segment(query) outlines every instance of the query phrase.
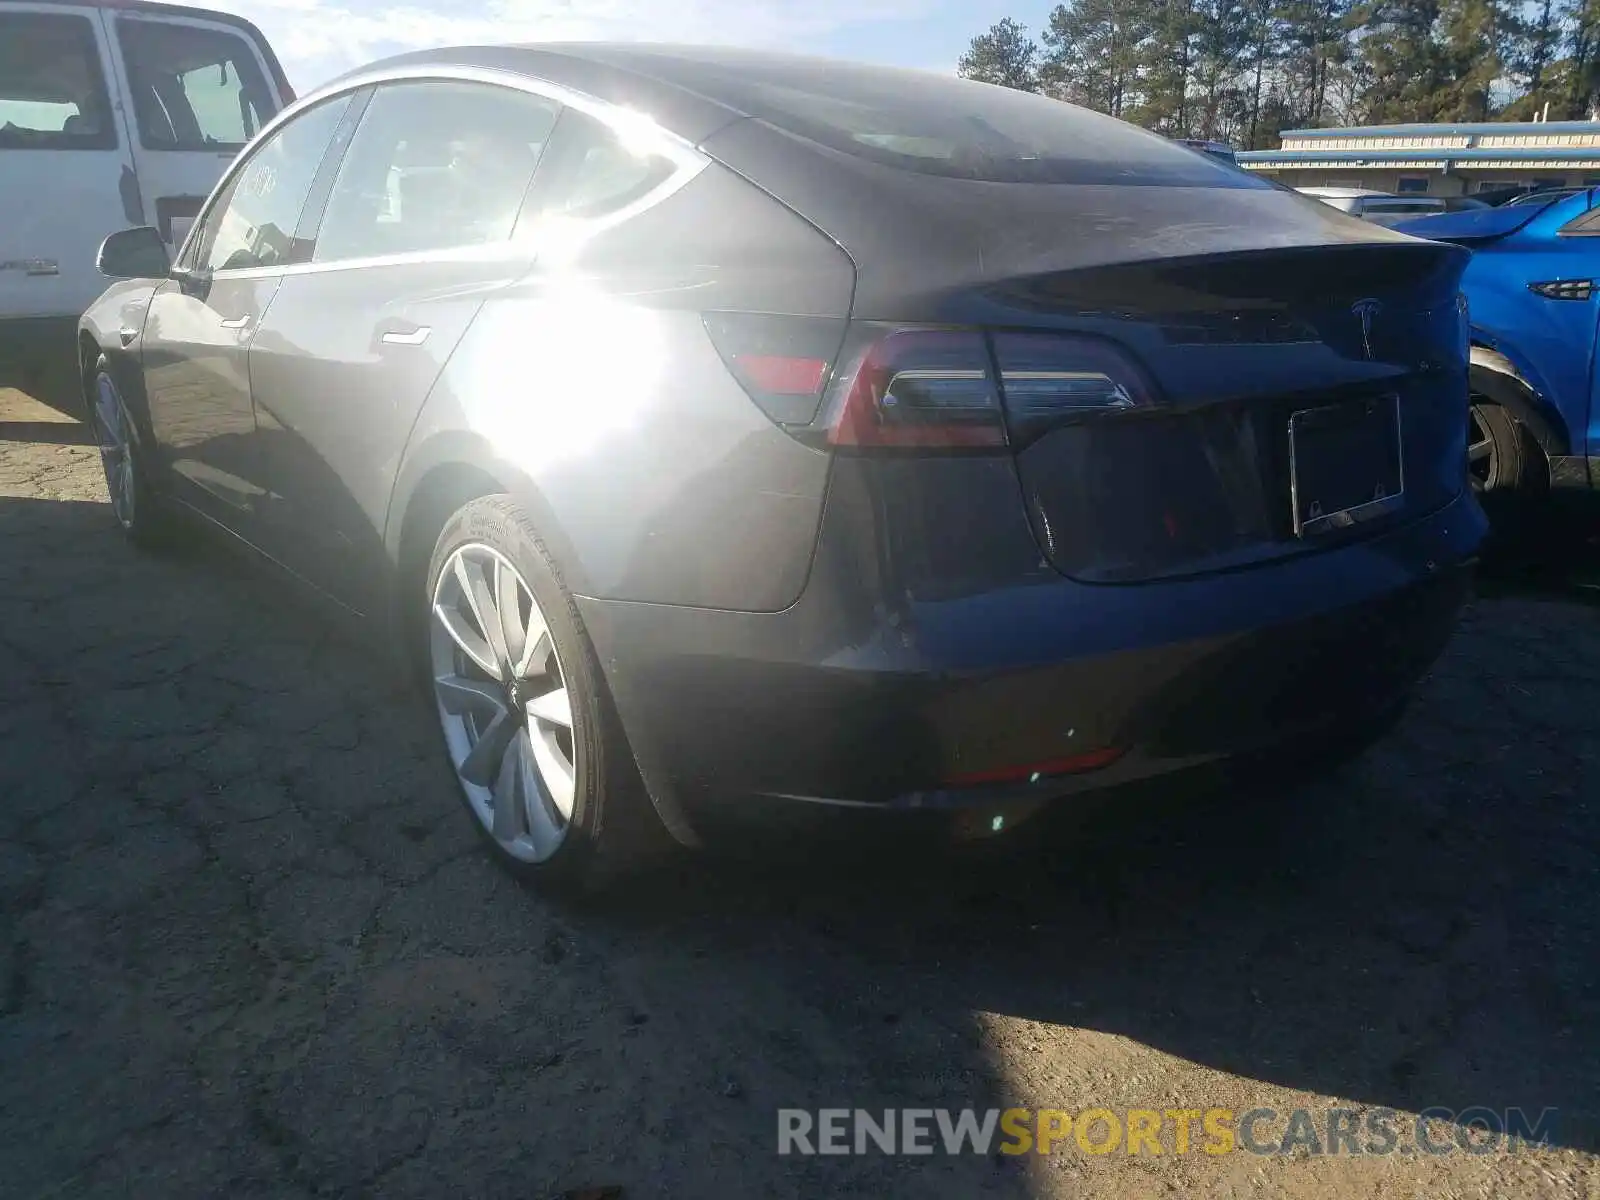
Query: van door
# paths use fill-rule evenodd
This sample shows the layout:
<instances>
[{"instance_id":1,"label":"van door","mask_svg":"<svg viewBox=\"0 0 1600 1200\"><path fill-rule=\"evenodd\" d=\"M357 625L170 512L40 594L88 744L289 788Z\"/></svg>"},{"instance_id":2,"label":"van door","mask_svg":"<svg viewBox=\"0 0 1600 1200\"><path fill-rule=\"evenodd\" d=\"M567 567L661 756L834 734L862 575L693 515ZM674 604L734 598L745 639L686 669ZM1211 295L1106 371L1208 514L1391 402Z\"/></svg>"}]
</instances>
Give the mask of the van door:
<instances>
[{"instance_id":1,"label":"van door","mask_svg":"<svg viewBox=\"0 0 1600 1200\"><path fill-rule=\"evenodd\" d=\"M0 386L23 381L11 368L36 360L47 342L53 357L62 338L68 363L72 362L77 318L107 284L93 266L100 240L118 229L141 223L127 134L110 99L110 53L98 15L93 8L8 3L0 8L0 340Z\"/></svg>"},{"instance_id":2,"label":"van door","mask_svg":"<svg viewBox=\"0 0 1600 1200\"><path fill-rule=\"evenodd\" d=\"M269 51L242 25L197 12L194 16L112 9L102 14L116 52L115 71L132 107L129 123L145 223L157 227L175 254L201 206L233 157L284 106L285 91Z\"/></svg>"}]
</instances>

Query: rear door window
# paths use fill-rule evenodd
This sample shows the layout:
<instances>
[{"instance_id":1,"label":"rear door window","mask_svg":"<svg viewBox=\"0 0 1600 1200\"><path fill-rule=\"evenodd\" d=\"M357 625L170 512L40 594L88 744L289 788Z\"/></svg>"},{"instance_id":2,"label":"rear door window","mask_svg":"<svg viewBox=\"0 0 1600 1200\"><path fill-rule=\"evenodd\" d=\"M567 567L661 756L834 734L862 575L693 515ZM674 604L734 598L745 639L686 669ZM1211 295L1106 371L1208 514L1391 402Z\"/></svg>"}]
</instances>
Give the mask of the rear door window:
<instances>
[{"instance_id":1,"label":"rear door window","mask_svg":"<svg viewBox=\"0 0 1600 1200\"><path fill-rule=\"evenodd\" d=\"M112 149L118 144L95 31L87 18L75 15L0 10L0 149L97 150Z\"/></svg>"},{"instance_id":2,"label":"rear door window","mask_svg":"<svg viewBox=\"0 0 1600 1200\"><path fill-rule=\"evenodd\" d=\"M676 163L645 146L631 143L615 130L594 117L574 109L566 109L553 138L547 163L542 164L529 205L530 214L560 220L593 220L611 215L642 199L671 178L677 169Z\"/></svg>"},{"instance_id":3,"label":"rear door window","mask_svg":"<svg viewBox=\"0 0 1600 1200\"><path fill-rule=\"evenodd\" d=\"M387 256L491 244L509 239L529 185L560 111L558 102L520 90L484 84L434 81L383 86L374 93L341 164L318 232L314 260L319 262Z\"/></svg>"},{"instance_id":4,"label":"rear door window","mask_svg":"<svg viewBox=\"0 0 1600 1200\"><path fill-rule=\"evenodd\" d=\"M223 30L156 20L121 18L116 23L118 40L127 69L141 145L147 149L189 151L236 151L248 142L277 109L256 56L246 39Z\"/></svg>"}]
</instances>

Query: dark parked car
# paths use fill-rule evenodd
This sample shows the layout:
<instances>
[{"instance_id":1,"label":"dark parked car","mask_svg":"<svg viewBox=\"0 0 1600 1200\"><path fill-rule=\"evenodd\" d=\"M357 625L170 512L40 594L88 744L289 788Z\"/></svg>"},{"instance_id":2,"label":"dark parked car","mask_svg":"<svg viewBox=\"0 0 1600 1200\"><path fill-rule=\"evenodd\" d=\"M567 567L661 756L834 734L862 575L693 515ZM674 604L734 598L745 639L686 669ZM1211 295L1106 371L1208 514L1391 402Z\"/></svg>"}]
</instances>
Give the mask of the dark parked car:
<instances>
[{"instance_id":1,"label":"dark parked car","mask_svg":"<svg viewBox=\"0 0 1600 1200\"><path fill-rule=\"evenodd\" d=\"M690 842L717 812L767 804L960 811L989 828L1018 806L1275 748L1343 747L1392 720L1449 635L1485 522L1466 484L1466 341L1457 288L1467 253L1360 223L1117 121L1044 98L925 73L732 50L586 45L427 52L386 61L308 96L266 130L229 170L171 269L150 231L116 234L101 250L114 284L82 321L82 362L118 521L141 542L182 513L220 525L361 616L420 667L469 811L508 868L552 882L579 878L649 821Z\"/></svg>"}]
</instances>

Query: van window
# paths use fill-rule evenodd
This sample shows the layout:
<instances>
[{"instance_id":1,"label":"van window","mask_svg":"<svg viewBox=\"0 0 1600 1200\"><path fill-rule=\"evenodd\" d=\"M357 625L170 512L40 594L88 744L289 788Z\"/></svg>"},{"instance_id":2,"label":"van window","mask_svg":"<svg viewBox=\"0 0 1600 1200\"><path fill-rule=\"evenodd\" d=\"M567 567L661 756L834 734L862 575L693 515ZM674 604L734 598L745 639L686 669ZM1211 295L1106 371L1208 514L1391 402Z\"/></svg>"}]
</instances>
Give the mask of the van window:
<instances>
[{"instance_id":1,"label":"van window","mask_svg":"<svg viewBox=\"0 0 1600 1200\"><path fill-rule=\"evenodd\" d=\"M277 109L252 49L243 38L217 29L142 19L120 18L116 30L128 72L141 144L152 150L223 151L241 149Z\"/></svg>"},{"instance_id":2,"label":"van window","mask_svg":"<svg viewBox=\"0 0 1600 1200\"><path fill-rule=\"evenodd\" d=\"M318 235L314 258L317 262L410 253L508 240L532 176L561 107L556 102L518 90L475 83L431 82L383 86L374 94L340 167Z\"/></svg>"},{"instance_id":3,"label":"van window","mask_svg":"<svg viewBox=\"0 0 1600 1200\"><path fill-rule=\"evenodd\" d=\"M297 226L320 165L349 106L350 95L330 99L296 116L256 147L233 175L204 217L194 241L198 251L186 251L207 271L221 271L286 265L305 259L304 247L295 242Z\"/></svg>"},{"instance_id":4,"label":"van window","mask_svg":"<svg viewBox=\"0 0 1600 1200\"><path fill-rule=\"evenodd\" d=\"M118 145L94 30L87 18L74 15L0 11L0 148L57 150L110 149Z\"/></svg>"}]
</instances>

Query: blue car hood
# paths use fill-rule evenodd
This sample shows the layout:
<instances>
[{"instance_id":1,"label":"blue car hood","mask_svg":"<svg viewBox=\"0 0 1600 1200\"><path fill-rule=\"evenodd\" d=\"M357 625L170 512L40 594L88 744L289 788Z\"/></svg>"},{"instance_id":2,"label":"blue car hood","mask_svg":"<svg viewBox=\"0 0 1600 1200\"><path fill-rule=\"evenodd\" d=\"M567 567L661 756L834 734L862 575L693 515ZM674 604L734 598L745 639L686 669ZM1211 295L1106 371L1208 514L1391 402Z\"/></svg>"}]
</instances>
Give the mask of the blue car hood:
<instances>
[{"instance_id":1,"label":"blue car hood","mask_svg":"<svg viewBox=\"0 0 1600 1200\"><path fill-rule=\"evenodd\" d=\"M1458 243L1484 242L1507 236L1522 228L1548 207L1540 204L1523 204L1483 209L1472 209L1422 217L1392 224L1389 228L1421 238Z\"/></svg>"}]
</instances>

